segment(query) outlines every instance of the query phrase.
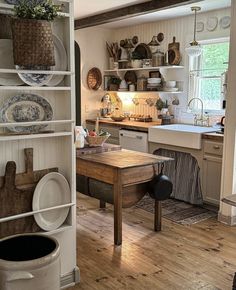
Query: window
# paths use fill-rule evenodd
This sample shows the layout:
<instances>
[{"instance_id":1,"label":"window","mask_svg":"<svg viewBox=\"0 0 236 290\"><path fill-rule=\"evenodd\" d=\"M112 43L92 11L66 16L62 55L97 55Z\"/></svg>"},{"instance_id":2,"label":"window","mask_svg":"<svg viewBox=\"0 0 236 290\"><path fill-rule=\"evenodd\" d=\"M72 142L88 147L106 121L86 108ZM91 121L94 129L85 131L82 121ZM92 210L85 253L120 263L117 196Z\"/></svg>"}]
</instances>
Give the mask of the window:
<instances>
[{"instance_id":1,"label":"window","mask_svg":"<svg viewBox=\"0 0 236 290\"><path fill-rule=\"evenodd\" d=\"M229 49L229 41L221 41L217 41L205 42L201 44L203 50L201 55L195 59L192 65L193 69L190 72L189 95L189 99L197 97L203 100L204 106L204 111L217 111L222 110L221 82L221 74L226 71L228 67ZM199 102L196 102L196 105L199 105Z\"/></svg>"}]
</instances>

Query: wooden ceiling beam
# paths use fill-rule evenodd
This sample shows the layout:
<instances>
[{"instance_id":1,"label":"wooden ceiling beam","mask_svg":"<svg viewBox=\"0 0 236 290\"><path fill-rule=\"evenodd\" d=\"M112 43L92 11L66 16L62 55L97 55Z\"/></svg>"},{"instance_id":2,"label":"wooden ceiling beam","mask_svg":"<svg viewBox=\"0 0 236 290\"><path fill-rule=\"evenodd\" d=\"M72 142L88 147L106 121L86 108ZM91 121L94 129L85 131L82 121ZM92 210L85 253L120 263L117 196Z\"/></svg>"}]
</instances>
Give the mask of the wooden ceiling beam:
<instances>
[{"instance_id":1,"label":"wooden ceiling beam","mask_svg":"<svg viewBox=\"0 0 236 290\"><path fill-rule=\"evenodd\" d=\"M142 15L166 9L193 3L198 2L204 0L152 0L152 1L136 4L110 11L87 17L75 20L74 25L75 30L94 26L103 24L120 20L128 18Z\"/></svg>"}]
</instances>

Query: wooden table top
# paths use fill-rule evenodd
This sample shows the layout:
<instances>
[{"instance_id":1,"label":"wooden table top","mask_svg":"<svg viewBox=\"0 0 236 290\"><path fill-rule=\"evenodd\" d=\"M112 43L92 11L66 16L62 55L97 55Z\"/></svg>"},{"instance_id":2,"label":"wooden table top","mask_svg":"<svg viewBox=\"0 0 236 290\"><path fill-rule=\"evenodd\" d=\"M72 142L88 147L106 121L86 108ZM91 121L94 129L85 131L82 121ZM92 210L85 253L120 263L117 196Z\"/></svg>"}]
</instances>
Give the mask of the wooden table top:
<instances>
[{"instance_id":1,"label":"wooden table top","mask_svg":"<svg viewBox=\"0 0 236 290\"><path fill-rule=\"evenodd\" d=\"M174 159L166 157L145 153L128 150L122 149L122 150L110 152L97 153L95 154L79 156L78 159L81 159L113 167L121 169L135 167L148 165L160 163L173 160Z\"/></svg>"}]
</instances>

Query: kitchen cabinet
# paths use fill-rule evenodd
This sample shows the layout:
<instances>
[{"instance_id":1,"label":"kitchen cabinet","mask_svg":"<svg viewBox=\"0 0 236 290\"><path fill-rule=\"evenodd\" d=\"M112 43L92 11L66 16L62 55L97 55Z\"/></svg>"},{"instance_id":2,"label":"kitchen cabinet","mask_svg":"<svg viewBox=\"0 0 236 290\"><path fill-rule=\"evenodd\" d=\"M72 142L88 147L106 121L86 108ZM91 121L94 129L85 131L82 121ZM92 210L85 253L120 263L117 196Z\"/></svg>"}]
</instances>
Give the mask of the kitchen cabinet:
<instances>
[{"instance_id":1,"label":"kitchen cabinet","mask_svg":"<svg viewBox=\"0 0 236 290\"><path fill-rule=\"evenodd\" d=\"M176 66L172 65L174 66L163 66L153 67L137 68L117 69L106 70L104 71L104 75L116 75L122 79L124 79L125 73L129 71L133 71L136 73L137 77L143 75L148 78L149 76L149 72L154 71L160 71L161 75L163 76L165 80L176 80L177 82L177 87L180 89L177 91L172 91L174 92L166 91L156 91L152 90L146 91L134 91L137 92L153 92L165 94L178 94L183 93L183 79L179 71L185 67L181 66ZM127 91L119 91L119 93L127 93ZM105 83L104 86L104 90L107 90L106 85Z\"/></svg>"},{"instance_id":2,"label":"kitchen cabinet","mask_svg":"<svg viewBox=\"0 0 236 290\"><path fill-rule=\"evenodd\" d=\"M219 205L220 199L221 176L222 162L223 146L223 142L216 142L212 141L204 140L203 149L203 157L202 180L202 184L203 198L205 202L217 205Z\"/></svg>"},{"instance_id":3,"label":"kitchen cabinet","mask_svg":"<svg viewBox=\"0 0 236 290\"><path fill-rule=\"evenodd\" d=\"M47 211L49 213L61 206L69 208L69 213L64 223L57 229L50 231L46 231L40 230L39 233L55 237L58 241L60 246L61 274L61 286L64 287L71 285L79 281L79 270L76 266L76 199L75 176L75 155L74 134L75 112L75 92L74 69L74 15L73 8L74 4L73 0L57 0L56 4L63 4L63 12L59 12L60 16L52 24L53 33L65 47L67 68L63 68L58 64L61 53L60 49L57 51L59 56L56 60L58 69L42 71L38 70L18 70L14 68L10 68L0 67L1 76L12 75L20 73L43 75L52 75L61 80L57 85L51 84L47 86L29 86L25 84L21 86L5 85L0 86L1 95L0 106L10 97L22 94L35 94L44 98L51 105L53 113L52 120L44 121L45 120L25 122L21 121L17 122L0 123L0 175L3 176L7 161L12 160L16 162L17 169L17 173L25 171L24 158L24 148L33 148L34 152L34 166L35 170L39 170L47 168L58 168L59 173L65 176L69 184L70 190L69 203L50 207L50 198L48 201L49 205ZM45 126L45 131L32 134L25 133L15 134L9 134L7 128L11 127L36 126ZM0 6L1 13L8 15L13 13L14 6L1 1ZM15 220L28 215L33 216L36 212L33 211L3 218L0 219L0 223L9 220L7 219ZM48 204L46 199L43 204Z\"/></svg>"}]
</instances>

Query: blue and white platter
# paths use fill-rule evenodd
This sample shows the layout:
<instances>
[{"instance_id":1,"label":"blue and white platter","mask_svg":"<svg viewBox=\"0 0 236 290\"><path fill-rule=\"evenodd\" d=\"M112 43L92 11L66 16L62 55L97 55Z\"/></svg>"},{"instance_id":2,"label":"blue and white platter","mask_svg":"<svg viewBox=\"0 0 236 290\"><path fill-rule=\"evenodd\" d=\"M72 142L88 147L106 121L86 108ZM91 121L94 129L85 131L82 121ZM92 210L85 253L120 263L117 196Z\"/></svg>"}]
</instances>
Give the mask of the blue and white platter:
<instances>
[{"instance_id":1,"label":"blue and white platter","mask_svg":"<svg viewBox=\"0 0 236 290\"><path fill-rule=\"evenodd\" d=\"M40 96L35 94L28 94L24 93L26 94L21 94L13 96L6 100L2 105L0 109L0 122L4 123L21 122L48 121L52 120L53 115L53 111L51 106L47 100ZM30 125L28 126L11 126L7 127L9 131L20 133L37 133L48 125Z\"/></svg>"}]
</instances>

